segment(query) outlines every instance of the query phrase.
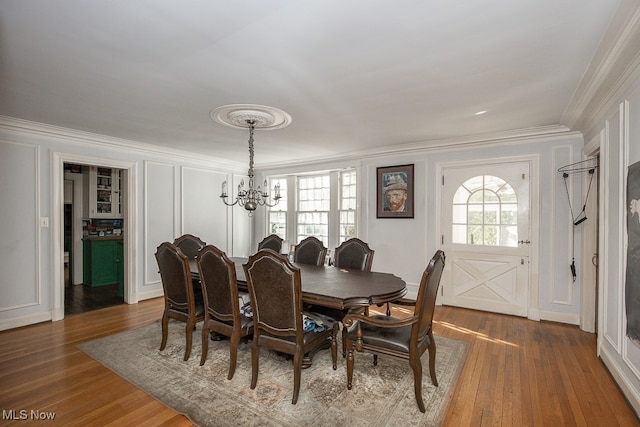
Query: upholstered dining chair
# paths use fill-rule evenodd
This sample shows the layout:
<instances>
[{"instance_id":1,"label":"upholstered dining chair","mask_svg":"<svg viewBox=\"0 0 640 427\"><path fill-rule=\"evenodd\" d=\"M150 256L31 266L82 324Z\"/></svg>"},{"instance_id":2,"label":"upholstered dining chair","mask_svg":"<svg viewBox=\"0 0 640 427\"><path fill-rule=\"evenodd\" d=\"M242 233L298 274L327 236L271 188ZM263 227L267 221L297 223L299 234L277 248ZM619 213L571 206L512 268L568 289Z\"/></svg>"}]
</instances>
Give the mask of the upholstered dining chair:
<instances>
[{"instance_id":1,"label":"upholstered dining chair","mask_svg":"<svg viewBox=\"0 0 640 427\"><path fill-rule=\"evenodd\" d=\"M205 310L202 331L202 349L200 365L204 365L208 352L208 335L211 331L230 338L230 364L227 379L232 380L236 367L238 346L241 338L249 336L253 333L253 320L244 316L240 310L238 285L237 283L235 265L224 252L212 245L207 245L200 250L196 258L202 289Z\"/></svg>"},{"instance_id":2,"label":"upholstered dining chair","mask_svg":"<svg viewBox=\"0 0 640 427\"><path fill-rule=\"evenodd\" d=\"M335 250L333 264L336 268L347 269L351 269L363 271L371 271L372 264L375 251L369 247L367 243L357 238L351 238L341 243ZM346 310L341 310L318 308L321 313L328 315L337 320L341 320L350 311ZM342 349L343 357L346 357L345 336L348 328L343 328L342 334L343 338L342 343ZM355 310L358 312L363 312L368 315L369 311L367 306L367 308Z\"/></svg>"},{"instance_id":3,"label":"upholstered dining chair","mask_svg":"<svg viewBox=\"0 0 640 427\"><path fill-rule=\"evenodd\" d=\"M324 265L327 249L319 239L313 236L309 236L295 246L294 255L294 262L299 263L315 265L320 266Z\"/></svg>"},{"instance_id":4,"label":"upholstered dining chair","mask_svg":"<svg viewBox=\"0 0 640 427\"><path fill-rule=\"evenodd\" d=\"M425 413L425 406L422 397L422 368L421 357L424 352L428 350L429 358L429 370L432 382L436 386L438 386L435 370L436 346L432 331L432 323L437 292L445 262L445 253L439 249L431 259L421 279L413 316L405 319L399 319L384 315L366 316L359 314L348 314L343 320L345 325L350 326L357 322L346 334L347 360L347 388L352 390L352 384L354 365L354 350L373 353L374 357L373 362L377 366L378 355L387 356L407 360L413 371L414 379L414 390L416 401L421 412Z\"/></svg>"},{"instance_id":5,"label":"upholstered dining chair","mask_svg":"<svg viewBox=\"0 0 640 427\"><path fill-rule=\"evenodd\" d=\"M254 326L254 332L251 355L252 369L251 390L257 386L260 347L264 347L293 356L294 384L292 404L296 404L299 395L303 356L307 353L312 353L330 344L334 371L337 366L337 350L336 337L338 330L338 323L328 318L323 318L324 330L304 332L301 275L299 269L290 263L286 257L266 248L251 256L243 266L250 296Z\"/></svg>"},{"instance_id":6,"label":"upholstered dining chair","mask_svg":"<svg viewBox=\"0 0 640 427\"><path fill-rule=\"evenodd\" d=\"M368 244L357 238L352 238L341 243L335 250L333 265L338 268L347 269L353 269L363 271L371 271L372 264L375 251L370 248Z\"/></svg>"},{"instance_id":7,"label":"upholstered dining chair","mask_svg":"<svg viewBox=\"0 0 640 427\"><path fill-rule=\"evenodd\" d=\"M265 249L270 249L280 254L282 247L283 239L279 237L279 236L275 234L271 234L263 239L258 245L258 251Z\"/></svg>"},{"instance_id":8,"label":"upholstered dining chair","mask_svg":"<svg viewBox=\"0 0 640 427\"><path fill-rule=\"evenodd\" d=\"M176 246L191 260L195 259L198 251L207 244L198 237L191 234L183 234L183 235L175 239L173 243Z\"/></svg>"},{"instance_id":9,"label":"upholstered dining chair","mask_svg":"<svg viewBox=\"0 0 640 427\"><path fill-rule=\"evenodd\" d=\"M169 319L177 320L185 323L186 346L184 360L189 360L192 346L192 334L197 322L204 320L204 310L202 297L200 293L194 294L188 258L180 249L170 242L164 242L158 247L155 255L159 269L163 287L165 306L162 317L162 339L160 351L166 347L168 336L168 325Z\"/></svg>"}]
</instances>

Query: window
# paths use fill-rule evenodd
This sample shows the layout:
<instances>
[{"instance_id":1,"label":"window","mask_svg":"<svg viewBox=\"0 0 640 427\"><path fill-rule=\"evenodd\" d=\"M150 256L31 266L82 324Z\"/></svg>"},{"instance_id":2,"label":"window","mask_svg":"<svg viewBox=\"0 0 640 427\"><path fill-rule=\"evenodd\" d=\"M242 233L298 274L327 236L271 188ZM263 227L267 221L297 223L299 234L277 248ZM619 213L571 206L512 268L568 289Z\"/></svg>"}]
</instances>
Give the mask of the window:
<instances>
[{"instance_id":1,"label":"window","mask_svg":"<svg viewBox=\"0 0 640 427\"><path fill-rule=\"evenodd\" d=\"M310 236L314 236L321 240L325 246L328 246L329 236L330 187L330 174L324 175L298 177L298 198L297 221L297 241L299 242L305 238Z\"/></svg>"},{"instance_id":2,"label":"window","mask_svg":"<svg viewBox=\"0 0 640 427\"><path fill-rule=\"evenodd\" d=\"M340 204L339 213L340 217L339 224L340 229L339 236L339 244L353 237L356 237L356 213L357 201L356 172L353 170L340 173Z\"/></svg>"},{"instance_id":3,"label":"window","mask_svg":"<svg viewBox=\"0 0 640 427\"><path fill-rule=\"evenodd\" d=\"M357 235L357 173L355 169L321 172L312 174L271 178L271 188L279 182L283 198L279 204L269 209L267 217L267 234L276 234L293 244L298 243L306 237L313 236L321 240L327 248L334 248L344 241Z\"/></svg>"},{"instance_id":4,"label":"window","mask_svg":"<svg viewBox=\"0 0 640 427\"><path fill-rule=\"evenodd\" d=\"M287 178L276 178L274 179L270 179L270 188L274 188L276 185L280 185L280 189L281 199L277 205L269 209L268 218L268 231L267 235L272 234L276 234L284 240L288 239L286 231L287 225L287 207L288 202L287 193ZM274 190L273 194L275 194Z\"/></svg>"},{"instance_id":5,"label":"window","mask_svg":"<svg viewBox=\"0 0 640 427\"><path fill-rule=\"evenodd\" d=\"M473 245L500 246L517 247L517 200L516 193L510 185L500 178L488 175L483 175L471 178L461 185L455 193L453 202L452 235L452 242Z\"/></svg>"}]
</instances>

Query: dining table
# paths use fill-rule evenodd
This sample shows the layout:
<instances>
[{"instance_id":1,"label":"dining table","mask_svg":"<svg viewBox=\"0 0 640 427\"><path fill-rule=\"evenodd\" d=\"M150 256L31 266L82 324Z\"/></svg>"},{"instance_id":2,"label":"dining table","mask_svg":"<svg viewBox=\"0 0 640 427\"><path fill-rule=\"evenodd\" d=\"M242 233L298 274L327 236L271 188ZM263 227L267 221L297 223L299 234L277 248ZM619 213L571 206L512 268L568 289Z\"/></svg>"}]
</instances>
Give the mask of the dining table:
<instances>
[{"instance_id":1,"label":"dining table","mask_svg":"<svg viewBox=\"0 0 640 427\"><path fill-rule=\"evenodd\" d=\"M345 310L358 307L366 307L376 304L382 304L402 298L407 292L406 282L399 277L389 273L379 272L372 272L340 268L333 266L321 266L294 263L292 264L300 269L303 303L316 305L341 310ZM231 257L235 265L238 286L240 290L248 290L243 265L247 262L247 258ZM190 268L192 277L194 281L200 280L196 260L190 260Z\"/></svg>"}]
</instances>

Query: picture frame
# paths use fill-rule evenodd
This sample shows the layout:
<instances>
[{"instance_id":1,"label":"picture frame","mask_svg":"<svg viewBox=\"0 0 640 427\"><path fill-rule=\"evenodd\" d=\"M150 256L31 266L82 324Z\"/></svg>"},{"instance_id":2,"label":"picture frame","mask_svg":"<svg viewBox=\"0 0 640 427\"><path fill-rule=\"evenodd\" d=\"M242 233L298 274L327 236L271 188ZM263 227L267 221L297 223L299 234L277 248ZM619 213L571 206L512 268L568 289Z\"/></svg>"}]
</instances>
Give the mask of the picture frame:
<instances>
[{"instance_id":1,"label":"picture frame","mask_svg":"<svg viewBox=\"0 0 640 427\"><path fill-rule=\"evenodd\" d=\"M407 164L405 165L389 166L377 168L377 183L376 187L377 195L377 218L414 218L414 164Z\"/></svg>"}]
</instances>

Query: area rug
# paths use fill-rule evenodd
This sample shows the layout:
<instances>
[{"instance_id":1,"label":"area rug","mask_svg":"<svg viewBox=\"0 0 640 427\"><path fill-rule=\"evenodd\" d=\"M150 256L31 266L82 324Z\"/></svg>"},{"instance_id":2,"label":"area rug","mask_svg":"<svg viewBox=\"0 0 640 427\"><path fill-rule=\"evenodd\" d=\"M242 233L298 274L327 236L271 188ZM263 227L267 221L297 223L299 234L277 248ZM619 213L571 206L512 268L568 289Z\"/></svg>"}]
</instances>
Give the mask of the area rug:
<instances>
[{"instance_id":1,"label":"area rug","mask_svg":"<svg viewBox=\"0 0 640 427\"><path fill-rule=\"evenodd\" d=\"M233 380L227 380L229 361L228 341L209 341L208 359L203 367L199 365L201 350L201 329L194 331L191 357L187 362L183 361L185 344L183 323L171 321L167 347L160 352L161 328L159 321L144 327L84 343L77 347L125 379L200 426L433 426L442 422L467 354L467 342L436 336L437 351L436 370L439 386L433 386L429 377L427 354L423 357L423 393L426 409L424 414L419 411L414 396L413 375L408 363L379 356L378 366L373 366L371 354L355 352L353 390L347 390L346 362L338 350L338 370L332 370L330 351L322 351L315 355L312 366L302 371L301 386L297 404L292 406L293 372L290 360L267 350L261 350L257 388L250 390L251 368L249 343L240 343L237 368Z\"/></svg>"}]
</instances>

